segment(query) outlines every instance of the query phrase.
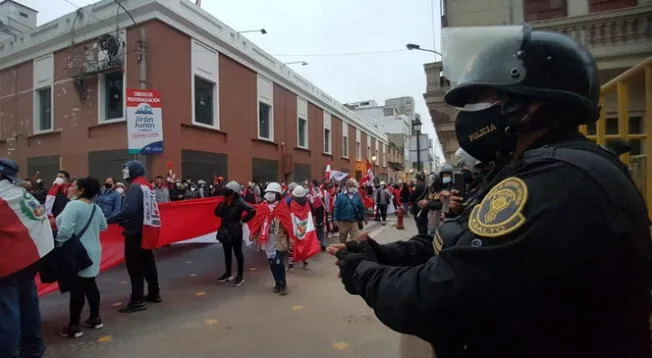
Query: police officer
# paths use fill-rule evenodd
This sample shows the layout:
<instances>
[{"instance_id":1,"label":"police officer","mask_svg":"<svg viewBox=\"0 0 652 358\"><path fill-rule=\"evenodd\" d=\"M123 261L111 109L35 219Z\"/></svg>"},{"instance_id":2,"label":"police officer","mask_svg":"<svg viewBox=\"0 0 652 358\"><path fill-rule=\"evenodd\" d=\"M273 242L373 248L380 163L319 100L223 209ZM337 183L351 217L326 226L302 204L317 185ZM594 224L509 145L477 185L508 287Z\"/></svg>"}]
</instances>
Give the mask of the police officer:
<instances>
[{"instance_id":1,"label":"police officer","mask_svg":"<svg viewBox=\"0 0 652 358\"><path fill-rule=\"evenodd\" d=\"M384 324L397 331L417 336L431 343L439 358L458 357L621 357L650 358L650 336L652 244L645 203L618 157L589 141L576 130L578 125L597 120L599 87L596 64L588 51L563 34L533 30L527 26L506 27L443 29L444 75L456 85L444 96L447 103L462 109L456 119L456 134L461 147L482 162L496 161L496 168L458 217L444 222L434 239L419 235L407 241L381 245L372 240L328 248L337 256L342 282L349 293L361 296Z\"/></svg>"}]
</instances>

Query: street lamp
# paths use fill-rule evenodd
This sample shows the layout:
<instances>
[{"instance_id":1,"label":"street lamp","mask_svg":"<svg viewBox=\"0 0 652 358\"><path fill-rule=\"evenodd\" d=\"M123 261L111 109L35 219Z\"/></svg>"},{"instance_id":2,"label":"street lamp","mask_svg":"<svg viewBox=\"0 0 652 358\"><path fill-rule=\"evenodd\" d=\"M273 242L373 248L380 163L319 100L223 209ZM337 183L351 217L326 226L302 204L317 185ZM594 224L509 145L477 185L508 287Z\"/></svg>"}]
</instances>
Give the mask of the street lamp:
<instances>
[{"instance_id":1,"label":"street lamp","mask_svg":"<svg viewBox=\"0 0 652 358\"><path fill-rule=\"evenodd\" d=\"M421 162L420 143L421 127L422 123L421 122L418 118L412 121L412 127L413 131L416 135L417 165L417 171L421 171Z\"/></svg>"},{"instance_id":2,"label":"street lamp","mask_svg":"<svg viewBox=\"0 0 652 358\"><path fill-rule=\"evenodd\" d=\"M248 33L259 32L264 35L268 33L267 32L264 28L260 29L250 30L238 31L239 34Z\"/></svg>"},{"instance_id":3,"label":"street lamp","mask_svg":"<svg viewBox=\"0 0 652 358\"><path fill-rule=\"evenodd\" d=\"M284 65L288 65L299 64L302 66L304 66L308 65L308 62L304 61L291 61L293 62L288 62L284 63Z\"/></svg>"},{"instance_id":4,"label":"street lamp","mask_svg":"<svg viewBox=\"0 0 652 358\"><path fill-rule=\"evenodd\" d=\"M410 43L405 45L408 50L416 50L434 53L439 55L441 56L443 55L439 52L434 50L427 49L423 49L419 46L421 45L415 44Z\"/></svg>"}]
</instances>

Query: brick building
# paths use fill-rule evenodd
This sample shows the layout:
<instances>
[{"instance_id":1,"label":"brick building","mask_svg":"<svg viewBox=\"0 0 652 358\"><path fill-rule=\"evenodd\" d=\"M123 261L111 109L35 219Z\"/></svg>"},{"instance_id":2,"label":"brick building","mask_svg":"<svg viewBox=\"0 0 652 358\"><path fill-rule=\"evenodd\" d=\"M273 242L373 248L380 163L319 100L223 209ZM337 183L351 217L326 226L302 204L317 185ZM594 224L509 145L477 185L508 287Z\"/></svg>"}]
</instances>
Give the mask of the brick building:
<instances>
[{"instance_id":1,"label":"brick building","mask_svg":"<svg viewBox=\"0 0 652 358\"><path fill-rule=\"evenodd\" d=\"M122 162L135 158L128 153L125 93L128 88L146 88L160 91L163 111L164 153L144 157L150 174L166 174L168 161L177 173L197 179L219 175L241 181L322 179L326 164L360 178L365 160L377 156L377 174L387 174L387 141L384 135L357 117L352 112L245 38L188 0L132 0L123 3L130 12L119 11L114 0L104 0L32 29L0 36L0 157L13 157L23 168L23 177L39 174L49 181L60 167L77 176L88 174L99 177L118 176ZM10 5L20 13L35 17L37 12L7 0L1 6Z\"/></svg>"}]
</instances>

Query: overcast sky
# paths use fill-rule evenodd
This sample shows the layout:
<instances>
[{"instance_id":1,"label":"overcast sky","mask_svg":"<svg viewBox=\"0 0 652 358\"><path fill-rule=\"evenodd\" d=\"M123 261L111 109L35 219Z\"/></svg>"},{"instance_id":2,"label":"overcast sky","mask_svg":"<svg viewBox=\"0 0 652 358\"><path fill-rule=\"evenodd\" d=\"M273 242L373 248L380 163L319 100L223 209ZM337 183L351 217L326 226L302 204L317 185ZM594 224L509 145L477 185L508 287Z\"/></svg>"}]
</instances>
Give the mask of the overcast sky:
<instances>
[{"instance_id":1,"label":"overcast sky","mask_svg":"<svg viewBox=\"0 0 652 358\"><path fill-rule=\"evenodd\" d=\"M426 80L423 64L434 61L434 54L420 51L406 51L405 43L416 43L427 49L439 49L439 37L440 20L439 0L202 0L202 7L227 25L239 31L253 29L264 28L269 32L265 35L254 33L245 34L248 38L265 50L285 62L296 61L308 61L308 66L292 65L295 70L341 103L372 99L382 104L387 97L413 96L416 104L416 112L422 115L425 130L434 138L435 132L423 96L426 86ZM23 4L38 10L39 25L76 10L72 4L83 6L97 2L93 0L16 0ZM330 55L382 51L401 51L393 53L341 56ZM294 54L298 56L278 56Z\"/></svg>"}]
</instances>

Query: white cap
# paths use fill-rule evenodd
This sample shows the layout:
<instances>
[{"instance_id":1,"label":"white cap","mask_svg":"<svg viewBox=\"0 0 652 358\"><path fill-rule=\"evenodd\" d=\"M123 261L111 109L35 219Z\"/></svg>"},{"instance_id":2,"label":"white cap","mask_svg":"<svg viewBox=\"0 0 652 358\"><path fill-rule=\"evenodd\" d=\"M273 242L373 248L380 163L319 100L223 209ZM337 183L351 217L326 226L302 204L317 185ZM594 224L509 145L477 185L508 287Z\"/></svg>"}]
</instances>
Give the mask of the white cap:
<instances>
[{"instance_id":1,"label":"white cap","mask_svg":"<svg viewBox=\"0 0 652 358\"><path fill-rule=\"evenodd\" d=\"M297 185L292 191L291 193L293 197L298 198L302 198L306 196L306 191L303 186L299 185Z\"/></svg>"},{"instance_id":2,"label":"white cap","mask_svg":"<svg viewBox=\"0 0 652 358\"><path fill-rule=\"evenodd\" d=\"M272 182L268 184L265 190L265 192L272 192L280 194L282 194L282 188L280 184L276 182Z\"/></svg>"},{"instance_id":3,"label":"white cap","mask_svg":"<svg viewBox=\"0 0 652 358\"><path fill-rule=\"evenodd\" d=\"M292 182L288 184L288 191L291 192L295 189L294 188L298 185L296 182Z\"/></svg>"},{"instance_id":4,"label":"white cap","mask_svg":"<svg viewBox=\"0 0 652 358\"><path fill-rule=\"evenodd\" d=\"M386 185L386 182L385 181L381 181L380 183L381 187L382 185Z\"/></svg>"},{"instance_id":5,"label":"white cap","mask_svg":"<svg viewBox=\"0 0 652 358\"><path fill-rule=\"evenodd\" d=\"M235 181L229 181L225 186L226 188L231 190L237 193L241 190L241 186Z\"/></svg>"}]
</instances>

